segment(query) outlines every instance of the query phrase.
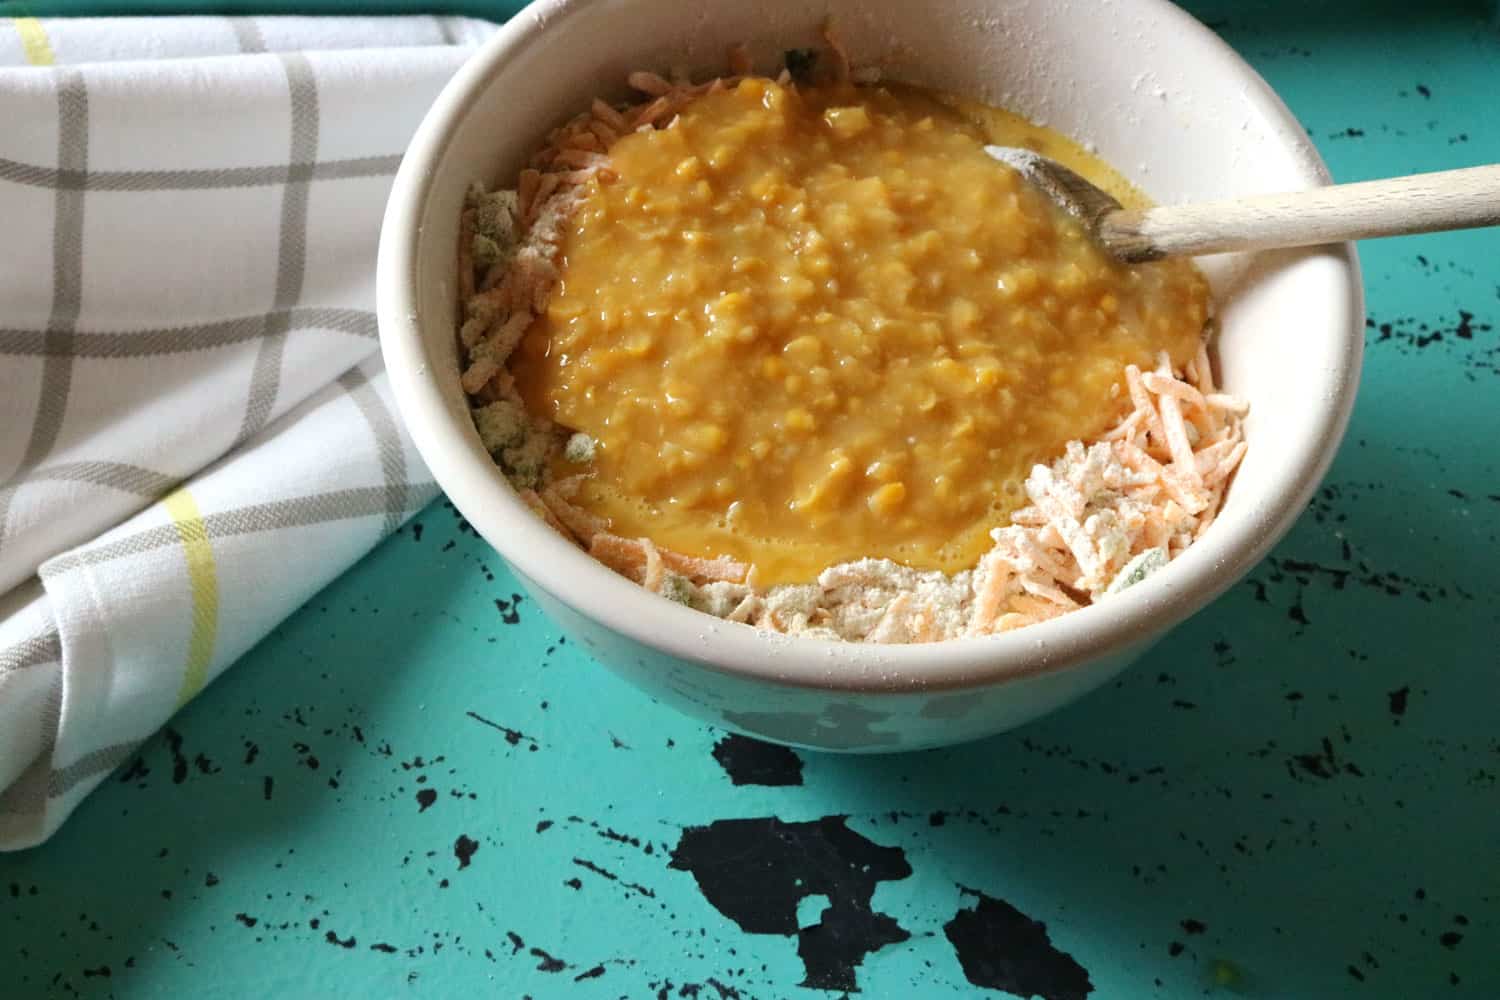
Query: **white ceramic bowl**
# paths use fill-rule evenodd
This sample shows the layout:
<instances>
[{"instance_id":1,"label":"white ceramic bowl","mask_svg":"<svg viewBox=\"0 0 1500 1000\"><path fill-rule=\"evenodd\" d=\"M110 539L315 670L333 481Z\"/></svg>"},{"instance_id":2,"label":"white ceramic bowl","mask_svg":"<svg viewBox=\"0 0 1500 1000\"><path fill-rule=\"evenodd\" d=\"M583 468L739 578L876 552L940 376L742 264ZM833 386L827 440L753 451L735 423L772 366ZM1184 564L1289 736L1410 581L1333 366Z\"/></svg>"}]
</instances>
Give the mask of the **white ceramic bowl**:
<instances>
[{"instance_id":1,"label":"white ceramic bowl","mask_svg":"<svg viewBox=\"0 0 1500 1000\"><path fill-rule=\"evenodd\" d=\"M1363 343L1362 287L1352 247L1204 262L1216 289L1222 331L1217 350L1226 387L1250 400L1249 449L1221 515L1204 537L1162 571L1116 597L1049 622L997 636L913 646L858 645L782 637L710 618L648 593L602 566L547 528L518 500L477 439L458 382L454 246L461 199L470 181L509 182L549 128L586 106L592 95L620 96L628 70L686 65L702 74L722 72L726 45L746 41L763 71L775 65L781 49L814 43L820 19L831 13L857 63L880 63L889 75L1007 106L1088 143L1159 202L1312 187L1327 182L1326 171L1297 122L1263 80L1211 32L1163 0L933 0L852 0L683 3L679 0L542 0L522 11L459 72L432 107L406 154L384 218L378 274L380 339L399 407L419 450L454 504L508 563L540 606L599 660L661 700L722 726L793 745L852 751L913 749L972 739L1016 726L1077 698L1123 669L1166 632L1229 587L1262 558L1302 511L1336 450L1354 400Z\"/></svg>"}]
</instances>

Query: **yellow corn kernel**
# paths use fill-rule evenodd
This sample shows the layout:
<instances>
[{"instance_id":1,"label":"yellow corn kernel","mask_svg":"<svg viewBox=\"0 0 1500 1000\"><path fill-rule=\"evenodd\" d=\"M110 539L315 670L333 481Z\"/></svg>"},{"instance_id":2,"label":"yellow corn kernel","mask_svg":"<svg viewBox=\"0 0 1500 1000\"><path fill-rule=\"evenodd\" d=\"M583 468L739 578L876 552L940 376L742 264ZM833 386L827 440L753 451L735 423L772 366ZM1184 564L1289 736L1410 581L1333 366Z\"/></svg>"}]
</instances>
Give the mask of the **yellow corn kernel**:
<instances>
[{"instance_id":1,"label":"yellow corn kernel","mask_svg":"<svg viewBox=\"0 0 1500 1000\"><path fill-rule=\"evenodd\" d=\"M715 170L720 170L730 166L735 157L735 150L727 144L716 145L708 155L708 165Z\"/></svg>"},{"instance_id":2,"label":"yellow corn kernel","mask_svg":"<svg viewBox=\"0 0 1500 1000\"><path fill-rule=\"evenodd\" d=\"M907 490L903 482L895 481L884 485L876 489L867 500L867 505L871 512L883 517L888 517L895 513L905 501L907 494Z\"/></svg>"},{"instance_id":3,"label":"yellow corn kernel","mask_svg":"<svg viewBox=\"0 0 1500 1000\"><path fill-rule=\"evenodd\" d=\"M810 413L805 409L799 407L787 411L784 417L784 423L788 430L803 432L811 431L816 426L816 422Z\"/></svg>"},{"instance_id":4,"label":"yellow corn kernel","mask_svg":"<svg viewBox=\"0 0 1500 1000\"><path fill-rule=\"evenodd\" d=\"M863 106L832 107L823 111L823 119L834 134L844 139L852 138L868 130L871 125L869 114Z\"/></svg>"},{"instance_id":5,"label":"yellow corn kernel","mask_svg":"<svg viewBox=\"0 0 1500 1000\"><path fill-rule=\"evenodd\" d=\"M836 452L826 472L806 495L798 500L796 506L800 509L825 509L842 496L851 484L854 467L851 459L843 452Z\"/></svg>"},{"instance_id":6,"label":"yellow corn kernel","mask_svg":"<svg viewBox=\"0 0 1500 1000\"><path fill-rule=\"evenodd\" d=\"M809 335L802 335L788 342L782 349L782 354L792 363L801 366L810 366L822 357L824 348L821 341L816 337Z\"/></svg>"},{"instance_id":7,"label":"yellow corn kernel","mask_svg":"<svg viewBox=\"0 0 1500 1000\"><path fill-rule=\"evenodd\" d=\"M825 279L833 275L833 261L827 254L817 253L803 254L800 259L800 268L804 274L812 278Z\"/></svg>"},{"instance_id":8,"label":"yellow corn kernel","mask_svg":"<svg viewBox=\"0 0 1500 1000\"><path fill-rule=\"evenodd\" d=\"M694 400L669 394L666 399L665 404L666 409L675 417L685 418L695 415L699 410L698 404Z\"/></svg>"},{"instance_id":9,"label":"yellow corn kernel","mask_svg":"<svg viewBox=\"0 0 1500 1000\"><path fill-rule=\"evenodd\" d=\"M817 287L809 278L798 275L791 277L785 281L785 290L792 299L799 302L808 300L816 293Z\"/></svg>"},{"instance_id":10,"label":"yellow corn kernel","mask_svg":"<svg viewBox=\"0 0 1500 1000\"><path fill-rule=\"evenodd\" d=\"M963 331L971 331L977 324L981 315L979 307L969 299L957 298L951 303L949 309L950 317L954 325Z\"/></svg>"},{"instance_id":11,"label":"yellow corn kernel","mask_svg":"<svg viewBox=\"0 0 1500 1000\"><path fill-rule=\"evenodd\" d=\"M1041 278L1033 267L1020 267L998 279L997 286L1002 295L1018 300L1026 300L1037 293L1041 286Z\"/></svg>"},{"instance_id":12,"label":"yellow corn kernel","mask_svg":"<svg viewBox=\"0 0 1500 1000\"><path fill-rule=\"evenodd\" d=\"M695 424L687 430L685 435L690 444L696 448L709 453L717 453L723 449L727 441L727 434L722 427L712 424Z\"/></svg>"},{"instance_id":13,"label":"yellow corn kernel","mask_svg":"<svg viewBox=\"0 0 1500 1000\"><path fill-rule=\"evenodd\" d=\"M1070 262L1063 267L1054 281L1054 285L1058 290L1070 293L1079 291L1087 285L1088 279L1083 269L1075 262Z\"/></svg>"},{"instance_id":14,"label":"yellow corn kernel","mask_svg":"<svg viewBox=\"0 0 1500 1000\"><path fill-rule=\"evenodd\" d=\"M748 191L752 198L763 203L774 202L778 197L782 186L780 177L774 173L767 173L750 184Z\"/></svg>"}]
</instances>

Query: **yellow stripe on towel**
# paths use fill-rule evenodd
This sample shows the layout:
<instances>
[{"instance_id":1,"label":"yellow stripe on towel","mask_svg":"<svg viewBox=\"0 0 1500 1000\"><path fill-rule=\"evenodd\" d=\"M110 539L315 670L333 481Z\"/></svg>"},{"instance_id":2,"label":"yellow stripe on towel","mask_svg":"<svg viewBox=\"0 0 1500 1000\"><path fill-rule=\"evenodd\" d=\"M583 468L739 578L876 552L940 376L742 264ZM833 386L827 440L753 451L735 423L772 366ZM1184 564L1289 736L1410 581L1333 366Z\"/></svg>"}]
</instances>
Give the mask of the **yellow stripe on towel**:
<instances>
[{"instance_id":1,"label":"yellow stripe on towel","mask_svg":"<svg viewBox=\"0 0 1500 1000\"><path fill-rule=\"evenodd\" d=\"M177 699L179 708L200 692L206 683L208 669L215 647L218 611L218 589L213 551L200 510L186 488L180 488L161 502L172 520L184 549L192 599L192 626L184 675Z\"/></svg>"},{"instance_id":2,"label":"yellow stripe on towel","mask_svg":"<svg viewBox=\"0 0 1500 1000\"><path fill-rule=\"evenodd\" d=\"M16 17L11 19L21 41L24 56L29 64L35 66L52 66L55 62L55 55L45 30L40 20L34 17Z\"/></svg>"}]
</instances>

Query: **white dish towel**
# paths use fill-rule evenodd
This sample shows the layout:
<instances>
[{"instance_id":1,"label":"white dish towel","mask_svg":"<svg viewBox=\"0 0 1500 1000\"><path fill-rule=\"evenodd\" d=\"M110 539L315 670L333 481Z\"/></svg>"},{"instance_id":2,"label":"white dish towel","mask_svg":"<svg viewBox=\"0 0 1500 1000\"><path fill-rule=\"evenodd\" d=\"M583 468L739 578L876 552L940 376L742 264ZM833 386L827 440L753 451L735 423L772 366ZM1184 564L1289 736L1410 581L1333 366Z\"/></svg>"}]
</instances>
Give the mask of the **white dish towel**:
<instances>
[{"instance_id":1,"label":"white dish towel","mask_svg":"<svg viewBox=\"0 0 1500 1000\"><path fill-rule=\"evenodd\" d=\"M377 351L373 279L377 234L387 191L406 143L430 101L492 25L450 18L205 18L0 20L0 849L20 849L48 838L88 792L178 709L282 619L438 493L397 420Z\"/></svg>"}]
</instances>

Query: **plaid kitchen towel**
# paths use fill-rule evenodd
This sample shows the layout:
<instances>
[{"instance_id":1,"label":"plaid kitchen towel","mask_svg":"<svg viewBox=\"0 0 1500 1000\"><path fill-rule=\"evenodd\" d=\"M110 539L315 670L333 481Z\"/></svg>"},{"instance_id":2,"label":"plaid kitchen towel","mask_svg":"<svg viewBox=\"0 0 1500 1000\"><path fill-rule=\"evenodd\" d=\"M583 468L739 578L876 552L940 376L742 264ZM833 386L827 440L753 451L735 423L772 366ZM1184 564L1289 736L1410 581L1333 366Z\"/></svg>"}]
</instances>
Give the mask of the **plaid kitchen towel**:
<instances>
[{"instance_id":1,"label":"plaid kitchen towel","mask_svg":"<svg viewBox=\"0 0 1500 1000\"><path fill-rule=\"evenodd\" d=\"M379 220L401 153L430 100L491 25L449 18L183 18L93 20L0 19L0 849L24 848L48 837L86 794L180 707L290 612L436 495L437 490L396 419L377 350L373 276Z\"/></svg>"}]
</instances>

